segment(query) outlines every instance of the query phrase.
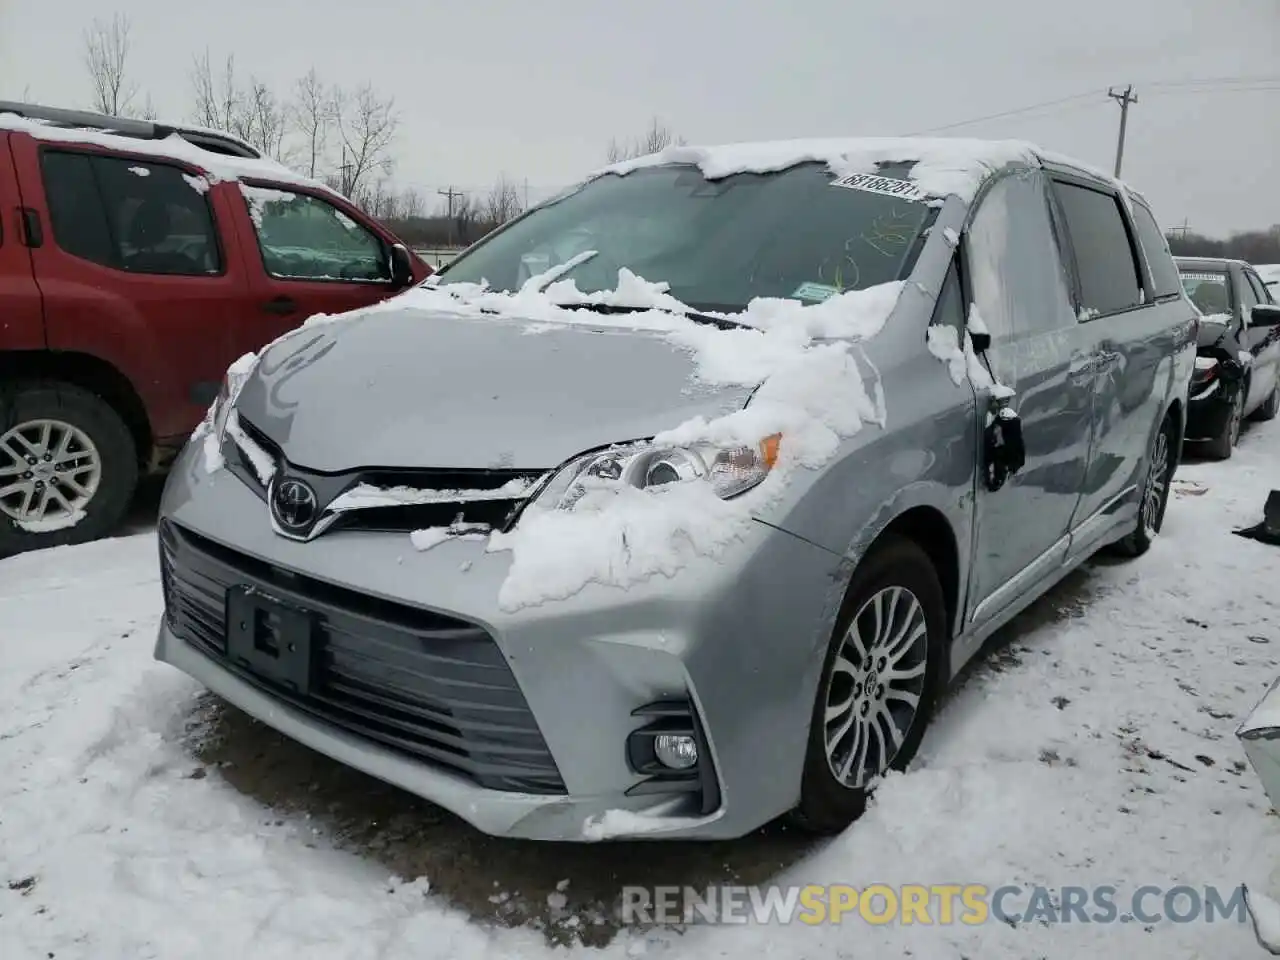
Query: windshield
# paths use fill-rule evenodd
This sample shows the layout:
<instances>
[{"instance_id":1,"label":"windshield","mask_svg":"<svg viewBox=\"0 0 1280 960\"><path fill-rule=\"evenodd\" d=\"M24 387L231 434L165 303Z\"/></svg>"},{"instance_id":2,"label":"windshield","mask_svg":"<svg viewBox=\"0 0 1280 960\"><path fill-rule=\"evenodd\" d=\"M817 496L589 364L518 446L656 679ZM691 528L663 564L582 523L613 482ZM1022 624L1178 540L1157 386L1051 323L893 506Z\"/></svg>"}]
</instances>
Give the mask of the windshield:
<instances>
[{"instance_id":1,"label":"windshield","mask_svg":"<svg viewBox=\"0 0 1280 960\"><path fill-rule=\"evenodd\" d=\"M1227 283L1227 276L1225 272L1181 270L1180 274L1184 290L1204 315L1225 314L1231 311L1230 298Z\"/></svg>"},{"instance_id":2,"label":"windshield","mask_svg":"<svg viewBox=\"0 0 1280 960\"><path fill-rule=\"evenodd\" d=\"M440 284L486 281L492 290L515 291L527 280L590 250L596 253L564 273L586 294L615 288L623 266L650 282L668 282L671 295L697 311L738 312L756 297L788 298L816 303L840 291L863 289L906 276L915 260L922 230L934 212L914 185L887 177L902 176L902 167L878 177L837 179L823 164L806 164L773 174L742 173L709 182L695 166L677 165L643 168L626 175L605 174L497 232L439 272ZM905 191L907 198L869 189Z\"/></svg>"}]
</instances>

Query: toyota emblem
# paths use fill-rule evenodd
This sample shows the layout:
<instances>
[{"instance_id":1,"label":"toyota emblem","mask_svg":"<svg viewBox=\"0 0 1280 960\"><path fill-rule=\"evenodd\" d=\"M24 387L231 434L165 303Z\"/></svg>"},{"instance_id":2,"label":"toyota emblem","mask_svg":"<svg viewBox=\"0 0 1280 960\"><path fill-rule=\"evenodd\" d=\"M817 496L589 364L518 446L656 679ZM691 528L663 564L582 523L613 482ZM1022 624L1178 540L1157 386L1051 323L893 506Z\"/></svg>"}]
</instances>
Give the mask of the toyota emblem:
<instances>
[{"instance_id":1,"label":"toyota emblem","mask_svg":"<svg viewBox=\"0 0 1280 960\"><path fill-rule=\"evenodd\" d=\"M287 479L276 484L271 497L271 507L273 516L279 526L288 531L295 532L304 530L312 524L317 514L317 498L313 489L305 482L294 479Z\"/></svg>"}]
</instances>

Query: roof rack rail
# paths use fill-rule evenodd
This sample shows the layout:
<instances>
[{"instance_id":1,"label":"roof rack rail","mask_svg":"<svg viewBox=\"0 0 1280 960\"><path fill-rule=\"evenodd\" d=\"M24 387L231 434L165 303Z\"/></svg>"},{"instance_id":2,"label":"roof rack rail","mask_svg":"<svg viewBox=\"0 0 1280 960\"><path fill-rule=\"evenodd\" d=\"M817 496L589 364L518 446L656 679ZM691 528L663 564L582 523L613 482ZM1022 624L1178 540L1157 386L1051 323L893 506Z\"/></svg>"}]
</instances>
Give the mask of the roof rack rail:
<instances>
[{"instance_id":1,"label":"roof rack rail","mask_svg":"<svg viewBox=\"0 0 1280 960\"><path fill-rule=\"evenodd\" d=\"M116 117L94 112L49 107L28 103L0 100L0 113L12 113L24 118L66 128L88 129L119 136L145 140L161 140L175 134L196 146L213 153L244 158L261 159L261 152L249 144L228 134L207 129Z\"/></svg>"}]
</instances>

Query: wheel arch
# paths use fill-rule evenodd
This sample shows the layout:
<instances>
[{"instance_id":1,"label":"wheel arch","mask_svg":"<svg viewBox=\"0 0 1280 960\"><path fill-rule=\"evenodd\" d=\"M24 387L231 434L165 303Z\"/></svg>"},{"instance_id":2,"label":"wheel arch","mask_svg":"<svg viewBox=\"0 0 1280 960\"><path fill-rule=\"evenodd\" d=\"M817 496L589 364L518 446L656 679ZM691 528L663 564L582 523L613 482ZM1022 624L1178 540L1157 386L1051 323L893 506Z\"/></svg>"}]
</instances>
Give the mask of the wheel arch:
<instances>
[{"instance_id":1,"label":"wheel arch","mask_svg":"<svg viewBox=\"0 0 1280 960\"><path fill-rule=\"evenodd\" d=\"M115 366L93 355L68 351L0 351L0 383L15 383L37 381L60 381L88 390L112 407L124 422L134 440L140 467L145 467L151 456L154 441L151 424L144 404L130 380Z\"/></svg>"},{"instance_id":2,"label":"wheel arch","mask_svg":"<svg viewBox=\"0 0 1280 960\"><path fill-rule=\"evenodd\" d=\"M946 611L947 622L950 626L951 636L947 641L952 641L959 631L961 592L961 568L959 543L955 532L943 511L931 505L914 505L897 514L875 537L864 556L869 554L889 537L898 537L912 542L926 554L934 568L942 588ZM951 642L944 644L949 657Z\"/></svg>"}]
</instances>

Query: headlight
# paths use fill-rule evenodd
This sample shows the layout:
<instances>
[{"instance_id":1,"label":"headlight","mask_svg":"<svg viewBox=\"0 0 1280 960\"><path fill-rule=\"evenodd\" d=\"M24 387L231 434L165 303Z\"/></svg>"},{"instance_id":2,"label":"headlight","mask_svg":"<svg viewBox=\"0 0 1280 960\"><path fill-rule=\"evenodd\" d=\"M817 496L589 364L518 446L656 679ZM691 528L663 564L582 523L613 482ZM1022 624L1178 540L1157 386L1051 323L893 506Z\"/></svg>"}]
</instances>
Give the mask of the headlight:
<instances>
[{"instance_id":1,"label":"headlight","mask_svg":"<svg viewBox=\"0 0 1280 960\"><path fill-rule=\"evenodd\" d=\"M703 444L686 447L659 446L643 444L600 451L578 457L559 470L537 495L535 503L539 509L572 510L594 491L606 491L623 486L644 490L658 490L673 484L696 482L709 483L716 496L726 499L742 494L761 483L776 463L782 435L772 435L754 446L722 446Z\"/></svg>"},{"instance_id":2,"label":"headlight","mask_svg":"<svg viewBox=\"0 0 1280 960\"><path fill-rule=\"evenodd\" d=\"M1205 372L1213 369L1218 365L1218 361L1214 358L1198 356L1195 361L1195 369L1200 372Z\"/></svg>"}]
</instances>

